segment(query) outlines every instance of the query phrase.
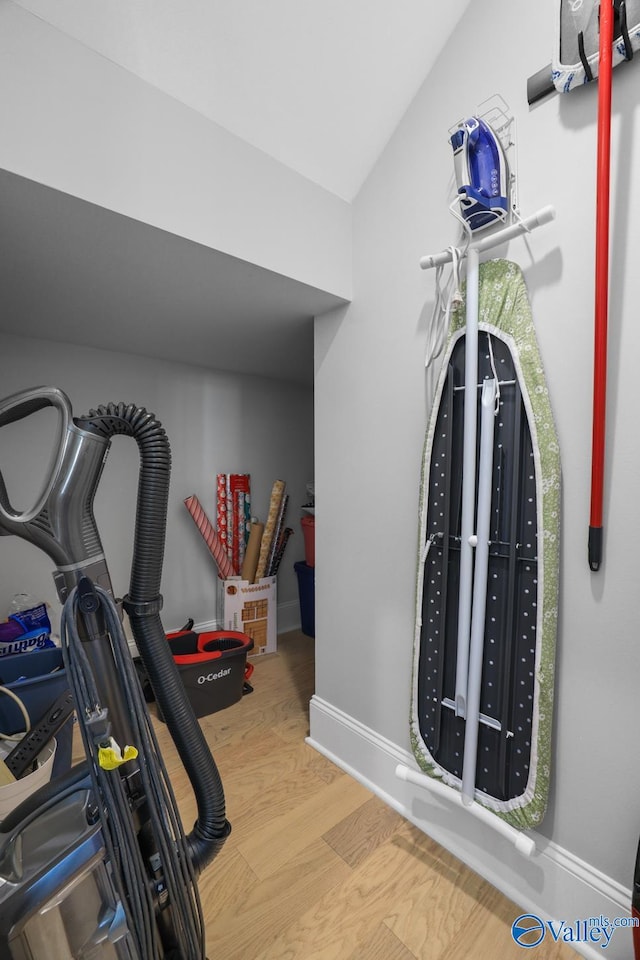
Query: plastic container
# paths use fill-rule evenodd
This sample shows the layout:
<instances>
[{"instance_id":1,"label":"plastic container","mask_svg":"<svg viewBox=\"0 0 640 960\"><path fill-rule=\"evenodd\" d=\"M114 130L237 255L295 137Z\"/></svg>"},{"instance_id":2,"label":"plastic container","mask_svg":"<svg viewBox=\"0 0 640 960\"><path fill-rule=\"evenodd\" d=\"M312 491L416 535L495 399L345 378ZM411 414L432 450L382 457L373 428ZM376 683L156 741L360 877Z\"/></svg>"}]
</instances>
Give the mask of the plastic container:
<instances>
[{"instance_id":1,"label":"plastic container","mask_svg":"<svg viewBox=\"0 0 640 960\"><path fill-rule=\"evenodd\" d=\"M315 568L305 562L299 561L294 564L294 568L296 572L298 580L301 620L301 629L304 634L310 637L315 637Z\"/></svg>"},{"instance_id":2,"label":"plastic container","mask_svg":"<svg viewBox=\"0 0 640 960\"><path fill-rule=\"evenodd\" d=\"M60 648L52 648L0 658L0 683L18 696L28 712L32 727L38 722L68 686L67 677ZM53 774L57 776L70 768L72 751L73 717L70 717L56 734L57 746ZM11 735L24 732L25 722L18 705L9 697L0 693L0 731Z\"/></svg>"},{"instance_id":3,"label":"plastic container","mask_svg":"<svg viewBox=\"0 0 640 960\"><path fill-rule=\"evenodd\" d=\"M246 661L248 652L253 648L253 640L243 633L232 631L217 631L198 634L193 631L181 631L167 636L175 662L196 717L203 717L231 706L242 698L246 681L254 670ZM159 719L164 719L158 710Z\"/></svg>"},{"instance_id":4,"label":"plastic container","mask_svg":"<svg viewBox=\"0 0 640 960\"><path fill-rule=\"evenodd\" d=\"M306 515L301 518L301 526L304 540L305 554L305 562L310 568L315 566L315 515Z\"/></svg>"}]
</instances>

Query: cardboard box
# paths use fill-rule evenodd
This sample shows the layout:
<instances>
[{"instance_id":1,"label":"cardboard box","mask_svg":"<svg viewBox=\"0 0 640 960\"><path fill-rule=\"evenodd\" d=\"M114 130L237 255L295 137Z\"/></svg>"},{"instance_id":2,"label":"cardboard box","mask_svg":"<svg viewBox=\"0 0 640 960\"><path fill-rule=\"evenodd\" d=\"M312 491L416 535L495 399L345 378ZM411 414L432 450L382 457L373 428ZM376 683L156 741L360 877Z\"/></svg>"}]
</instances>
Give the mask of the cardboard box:
<instances>
[{"instance_id":1,"label":"cardboard box","mask_svg":"<svg viewBox=\"0 0 640 960\"><path fill-rule=\"evenodd\" d=\"M276 576L262 578L254 583L236 577L223 582L223 629L238 631L246 634L254 640L254 647L249 656L255 657L276 652L277 648L277 595Z\"/></svg>"}]
</instances>

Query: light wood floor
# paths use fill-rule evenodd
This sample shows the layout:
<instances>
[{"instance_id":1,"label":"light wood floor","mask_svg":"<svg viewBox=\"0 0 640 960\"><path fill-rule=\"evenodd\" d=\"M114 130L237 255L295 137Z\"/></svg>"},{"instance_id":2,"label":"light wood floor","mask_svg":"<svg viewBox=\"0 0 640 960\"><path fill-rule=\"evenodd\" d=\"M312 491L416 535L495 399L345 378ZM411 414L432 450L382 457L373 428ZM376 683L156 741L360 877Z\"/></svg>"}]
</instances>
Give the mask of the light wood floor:
<instances>
[{"instance_id":1,"label":"light wood floor","mask_svg":"<svg viewBox=\"0 0 640 960\"><path fill-rule=\"evenodd\" d=\"M511 924L523 911L304 742L308 729L308 704L314 689L313 641L296 631L280 637L278 653L255 660L254 692L232 707L201 720L223 779L232 834L217 859L202 875L199 885L207 923L207 954L213 960L417 960L533 960L575 960L577 955L565 945L546 940L528 954L511 937ZM158 725L162 748L177 793L186 828L190 830L196 816L189 786L163 724Z\"/></svg>"}]
</instances>

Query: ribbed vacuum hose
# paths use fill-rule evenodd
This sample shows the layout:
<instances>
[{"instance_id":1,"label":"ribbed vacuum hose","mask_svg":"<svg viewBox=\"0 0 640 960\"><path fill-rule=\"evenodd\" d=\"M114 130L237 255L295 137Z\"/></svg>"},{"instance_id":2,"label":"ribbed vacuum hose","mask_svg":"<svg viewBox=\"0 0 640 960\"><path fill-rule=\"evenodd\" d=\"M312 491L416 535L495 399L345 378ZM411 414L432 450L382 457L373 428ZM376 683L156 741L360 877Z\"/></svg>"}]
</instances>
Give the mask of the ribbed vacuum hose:
<instances>
[{"instance_id":1,"label":"ribbed vacuum hose","mask_svg":"<svg viewBox=\"0 0 640 960\"><path fill-rule=\"evenodd\" d=\"M231 829L225 815L224 791L218 770L186 693L169 648L159 613L162 603L160 591L164 550L171 458L169 443L164 429L154 416L142 408L120 403L100 407L76 421L108 438L120 434L133 437L138 444L141 460L138 491L135 534L129 594L123 602L130 619L133 634L159 706L193 788L199 814L192 831L187 837L194 870L199 873L218 853Z\"/></svg>"},{"instance_id":2,"label":"ribbed vacuum hose","mask_svg":"<svg viewBox=\"0 0 640 960\"><path fill-rule=\"evenodd\" d=\"M159 616L140 617L130 614L132 629L158 703L193 788L197 804L198 816L193 828L187 838L194 870L199 873L218 853L230 832L230 825L226 819L224 791L217 767L196 718L173 660ZM162 645L158 648L156 640L161 635ZM163 651L163 655L158 655L159 649Z\"/></svg>"}]
</instances>

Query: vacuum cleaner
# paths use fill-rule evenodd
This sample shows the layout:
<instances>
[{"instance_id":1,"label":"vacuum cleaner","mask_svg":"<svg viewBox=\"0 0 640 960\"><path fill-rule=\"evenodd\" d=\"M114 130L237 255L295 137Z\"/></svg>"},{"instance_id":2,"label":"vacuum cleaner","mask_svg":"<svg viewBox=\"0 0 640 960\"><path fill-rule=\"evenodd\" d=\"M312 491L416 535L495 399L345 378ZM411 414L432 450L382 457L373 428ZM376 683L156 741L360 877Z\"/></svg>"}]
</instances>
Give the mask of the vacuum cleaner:
<instances>
[{"instance_id":1,"label":"vacuum cleaner","mask_svg":"<svg viewBox=\"0 0 640 960\"><path fill-rule=\"evenodd\" d=\"M460 123L450 138L454 159L454 165L460 211L464 220L472 232L479 231L497 223L506 221L509 210L509 184L506 158L500 139L488 123L478 117L472 117Z\"/></svg>"},{"instance_id":2,"label":"vacuum cleaner","mask_svg":"<svg viewBox=\"0 0 640 960\"><path fill-rule=\"evenodd\" d=\"M0 957L16 960L205 960L204 927L196 878L218 853L230 831L220 776L174 663L159 614L163 603L160 593L171 458L168 440L160 422L143 408L120 403L100 407L74 419L69 398L56 387L36 387L0 400L0 428L51 406L58 413L59 435L50 474L35 506L22 512L13 508L0 472L0 534L19 536L44 551L54 564L54 582L63 608L61 620L62 653L87 758L31 795L0 824ZM92 506L113 435L133 437L139 447L140 461L134 543L129 592L120 602L115 598ZM197 802L197 819L190 833L185 834L122 625L122 608L129 614L132 632L158 704L191 783Z\"/></svg>"}]
</instances>

